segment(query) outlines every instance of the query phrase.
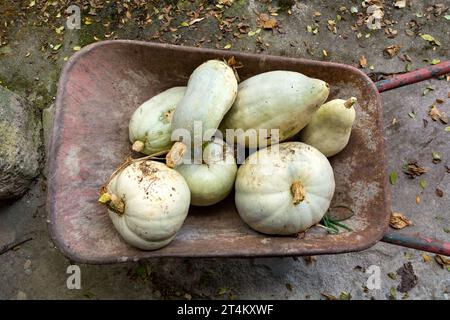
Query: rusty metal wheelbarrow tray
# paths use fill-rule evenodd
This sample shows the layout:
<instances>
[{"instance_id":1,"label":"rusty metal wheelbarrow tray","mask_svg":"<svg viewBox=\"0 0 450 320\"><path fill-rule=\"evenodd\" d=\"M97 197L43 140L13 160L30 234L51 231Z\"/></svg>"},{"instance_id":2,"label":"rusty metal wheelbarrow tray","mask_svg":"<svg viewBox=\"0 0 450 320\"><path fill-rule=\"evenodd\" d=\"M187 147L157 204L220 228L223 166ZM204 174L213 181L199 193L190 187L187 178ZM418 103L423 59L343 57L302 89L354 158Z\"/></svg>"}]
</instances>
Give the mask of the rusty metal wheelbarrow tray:
<instances>
[{"instance_id":1,"label":"rusty metal wheelbarrow tray","mask_svg":"<svg viewBox=\"0 0 450 320\"><path fill-rule=\"evenodd\" d=\"M365 74L353 67L340 64L282 57L176 46L125 40L100 42L86 47L72 57L63 70L59 83L49 168L48 193L49 226L53 240L66 256L77 262L98 264L120 262L155 257L251 257L313 255L359 251L370 247L382 238L388 225L390 210L390 196L385 171L385 152L380 98L376 86ZM270 237L253 231L240 220L235 207L233 194L219 204L209 207L191 207L188 218L173 242L158 251L140 251L126 244L114 229L105 209L97 203L98 190L110 174L131 153L128 138L128 122L133 111L143 102L163 90L174 86L185 85L192 71L207 59L228 58L233 56L245 66L238 70L241 80L262 72L279 69L296 71L327 81L331 87L330 98L354 96L358 98L357 119L349 144L344 151L330 160L335 171L336 191L332 204L334 208L350 207L356 214L345 223L354 231L328 235L320 228L313 228L301 237Z\"/></svg>"}]
</instances>

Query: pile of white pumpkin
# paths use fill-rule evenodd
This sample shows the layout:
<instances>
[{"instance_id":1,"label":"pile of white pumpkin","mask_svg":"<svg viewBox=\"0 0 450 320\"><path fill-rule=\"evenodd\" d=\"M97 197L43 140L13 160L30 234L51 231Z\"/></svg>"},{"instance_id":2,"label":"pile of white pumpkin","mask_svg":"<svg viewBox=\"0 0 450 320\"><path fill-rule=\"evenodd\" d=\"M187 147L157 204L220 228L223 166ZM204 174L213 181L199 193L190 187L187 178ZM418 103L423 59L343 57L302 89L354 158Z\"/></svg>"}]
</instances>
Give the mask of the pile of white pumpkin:
<instances>
[{"instance_id":1,"label":"pile of white pumpkin","mask_svg":"<svg viewBox=\"0 0 450 320\"><path fill-rule=\"evenodd\" d=\"M155 96L141 105L133 114L129 126L129 135L133 150L149 156L128 161L115 171L103 188L99 200L108 207L109 215L116 229L127 243L144 250L153 250L163 247L173 240L186 218L190 205L207 206L220 202L235 188L235 203L240 217L252 228L261 233L281 235L297 234L318 223L329 208L335 187L333 170L327 158L339 152L347 145L355 117L353 105L357 100L353 97L347 100L336 99L325 103L329 94L329 85L321 80L310 78L298 72L286 71L274 71L258 74L238 84L234 71L227 63L217 60L209 60L195 69L190 78L186 87L174 87ZM249 140L244 133L249 129L279 129L279 143L298 135L302 142L290 141L260 149L249 156L238 169L233 147L212 135L202 135L201 163L184 163L186 151L194 151L192 143L184 141L172 141L172 132L177 129L185 129L194 136L194 121L201 121L203 132L230 129L242 129L242 137L234 142L247 145ZM154 161L153 156L167 154L165 163ZM278 152L270 152L276 147ZM266 142L272 144L269 137Z\"/></svg>"}]
</instances>

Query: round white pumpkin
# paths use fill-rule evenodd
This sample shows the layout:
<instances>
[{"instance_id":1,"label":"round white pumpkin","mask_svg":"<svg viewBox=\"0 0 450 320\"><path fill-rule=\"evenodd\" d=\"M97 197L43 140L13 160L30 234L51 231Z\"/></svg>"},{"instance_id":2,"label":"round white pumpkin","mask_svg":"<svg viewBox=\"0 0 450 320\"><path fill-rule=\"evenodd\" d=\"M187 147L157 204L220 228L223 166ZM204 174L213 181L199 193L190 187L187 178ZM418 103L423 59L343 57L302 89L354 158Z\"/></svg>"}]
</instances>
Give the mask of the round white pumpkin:
<instances>
[{"instance_id":1,"label":"round white pumpkin","mask_svg":"<svg viewBox=\"0 0 450 320\"><path fill-rule=\"evenodd\" d=\"M191 192L191 204L198 206L205 206L212 205L224 199L232 190L236 178L237 167L232 148L221 140L217 139L207 143L203 150L203 155L201 163L190 163L177 166L176 169L185 179Z\"/></svg>"},{"instance_id":2,"label":"round white pumpkin","mask_svg":"<svg viewBox=\"0 0 450 320\"><path fill-rule=\"evenodd\" d=\"M333 170L327 158L316 149L306 144L299 142L286 142L263 149L250 155L238 171L235 186L235 198L236 206L240 216L251 228L262 233L284 235L295 234L304 231L320 221L328 209L335 190L335 184Z\"/></svg>"},{"instance_id":3,"label":"round white pumpkin","mask_svg":"<svg viewBox=\"0 0 450 320\"><path fill-rule=\"evenodd\" d=\"M161 248L171 242L182 225L187 215L190 202L190 191L183 177L176 171L159 162L148 160L142 160L133 162L115 175L109 182L99 200L108 206L109 215L116 229L127 243L144 250L153 250Z\"/></svg>"}]
</instances>

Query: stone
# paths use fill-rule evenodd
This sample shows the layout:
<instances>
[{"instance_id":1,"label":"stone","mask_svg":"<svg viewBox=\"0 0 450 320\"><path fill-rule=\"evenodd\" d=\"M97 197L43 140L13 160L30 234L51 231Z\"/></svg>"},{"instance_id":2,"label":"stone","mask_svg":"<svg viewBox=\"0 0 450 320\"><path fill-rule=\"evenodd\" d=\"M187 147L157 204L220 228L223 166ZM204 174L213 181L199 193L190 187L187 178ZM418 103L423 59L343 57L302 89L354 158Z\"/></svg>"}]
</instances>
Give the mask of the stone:
<instances>
[{"instance_id":1,"label":"stone","mask_svg":"<svg viewBox=\"0 0 450 320\"><path fill-rule=\"evenodd\" d=\"M41 123L39 112L27 103L27 101L9 90L0 86L0 200L20 197L27 191L31 183L38 174L40 170L41 148Z\"/></svg>"}]
</instances>

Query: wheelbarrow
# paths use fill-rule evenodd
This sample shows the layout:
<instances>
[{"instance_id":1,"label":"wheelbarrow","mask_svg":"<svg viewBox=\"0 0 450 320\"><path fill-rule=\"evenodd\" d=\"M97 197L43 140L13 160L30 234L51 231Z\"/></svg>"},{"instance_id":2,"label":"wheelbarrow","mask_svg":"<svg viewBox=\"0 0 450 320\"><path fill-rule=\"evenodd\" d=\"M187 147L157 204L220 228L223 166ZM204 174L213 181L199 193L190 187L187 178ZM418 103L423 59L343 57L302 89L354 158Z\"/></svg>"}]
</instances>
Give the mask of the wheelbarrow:
<instances>
[{"instance_id":1,"label":"wheelbarrow","mask_svg":"<svg viewBox=\"0 0 450 320\"><path fill-rule=\"evenodd\" d=\"M51 150L49 157L48 197L49 227L53 240L63 253L75 262L99 264L132 261L154 257L256 257L330 254L365 250L381 240L400 245L443 254L450 254L449 244L418 236L408 236L395 232L387 232L390 213L390 194L385 167L385 152L380 92L450 72L450 63L443 63L374 84L364 73L353 67L341 64L283 57L169 45L127 40L97 42L78 51L66 64L59 82ZM337 215L340 207L349 207L355 214L345 222L352 230L329 235L321 228L312 228L300 237L270 237L251 230L238 216L232 195L220 203L210 207L191 207L186 221L174 240L167 246L157 251L141 251L126 244L115 230L104 208L97 201L99 189L113 171L131 153L128 138L128 122L135 108L154 95L173 86L185 85L192 71L207 59L227 59L233 56L244 65L238 72L242 80L259 73L278 69L295 71L327 81L331 87L330 98L354 96L358 98L357 119L348 146L339 154L330 159L335 172L336 190L331 206Z\"/></svg>"}]
</instances>

